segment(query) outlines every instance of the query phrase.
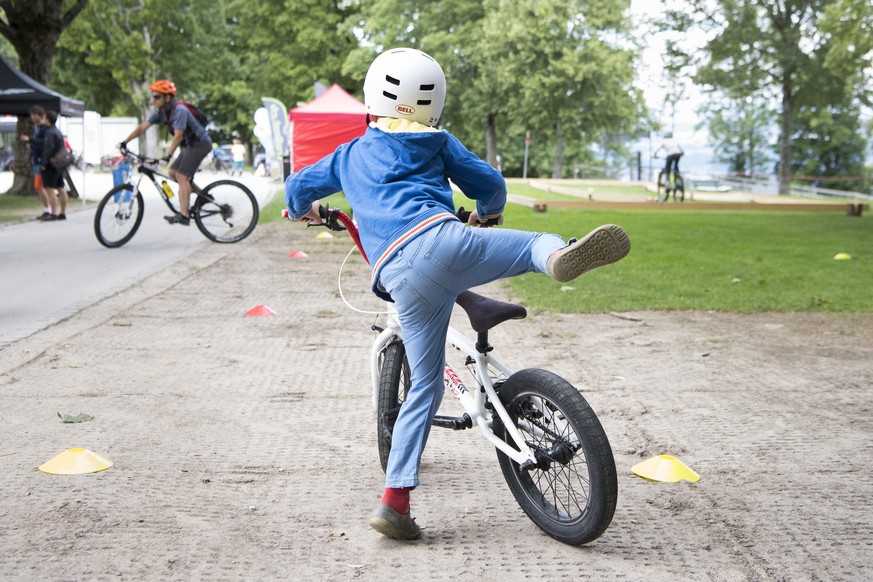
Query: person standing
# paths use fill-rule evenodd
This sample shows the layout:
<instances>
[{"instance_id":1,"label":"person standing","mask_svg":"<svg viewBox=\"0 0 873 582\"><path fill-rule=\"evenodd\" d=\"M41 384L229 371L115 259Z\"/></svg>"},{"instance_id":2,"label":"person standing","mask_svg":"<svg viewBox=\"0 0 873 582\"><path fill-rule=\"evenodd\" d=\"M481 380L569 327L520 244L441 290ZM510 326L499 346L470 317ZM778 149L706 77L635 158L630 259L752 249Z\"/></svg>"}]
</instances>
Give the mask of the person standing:
<instances>
[{"instance_id":1,"label":"person standing","mask_svg":"<svg viewBox=\"0 0 873 582\"><path fill-rule=\"evenodd\" d=\"M32 173L34 181L34 187L43 205L43 213L37 216L37 220L45 220L52 214L47 193L44 187L41 170L43 146L47 124L44 108L38 105L35 105L30 108L29 113L34 125L34 132L32 138L22 134L21 140L29 145L32 167Z\"/></svg>"},{"instance_id":2,"label":"person standing","mask_svg":"<svg viewBox=\"0 0 873 582\"><path fill-rule=\"evenodd\" d=\"M144 133L151 125L166 124L173 137L163 161L168 163L177 149L181 152L170 167L169 176L179 184L180 213L164 217L171 224L189 225L190 221L189 215L191 184L194 175L203 160L212 150L212 142L205 128L197 119L187 105L175 99L177 91L174 83L168 80L158 80L150 85L151 97L157 110L146 121L141 124L120 144L122 148L126 148L128 142Z\"/></svg>"},{"instance_id":3,"label":"person standing","mask_svg":"<svg viewBox=\"0 0 873 582\"><path fill-rule=\"evenodd\" d=\"M68 195L64 185L64 169L59 170L53 167L50 161L57 153L66 147L64 137L56 125L58 113L48 109L45 116L47 121L42 158L42 178L51 210L50 215L42 219L45 221L66 220L65 213L68 201Z\"/></svg>"},{"instance_id":4,"label":"person standing","mask_svg":"<svg viewBox=\"0 0 873 582\"><path fill-rule=\"evenodd\" d=\"M237 172L241 177L243 173L246 151L246 149L239 138L234 138L231 148L231 152L233 160L232 174Z\"/></svg>"}]
</instances>

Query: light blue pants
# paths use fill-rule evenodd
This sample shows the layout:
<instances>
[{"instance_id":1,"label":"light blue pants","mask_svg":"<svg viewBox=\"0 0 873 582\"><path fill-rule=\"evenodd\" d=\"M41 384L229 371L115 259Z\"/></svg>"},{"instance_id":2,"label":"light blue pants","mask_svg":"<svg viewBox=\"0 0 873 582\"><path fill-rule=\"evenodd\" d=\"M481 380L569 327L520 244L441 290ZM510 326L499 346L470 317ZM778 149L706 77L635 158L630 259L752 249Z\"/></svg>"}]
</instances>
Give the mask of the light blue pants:
<instances>
[{"instance_id":1,"label":"light blue pants","mask_svg":"<svg viewBox=\"0 0 873 582\"><path fill-rule=\"evenodd\" d=\"M547 259L553 251L566 245L557 235L502 229L469 228L457 221L451 220L432 227L407 243L383 268L379 280L395 302L398 311L411 373L411 387L395 424L386 475L386 488L418 487L421 456L429 435L432 421L441 402L444 390L445 342L455 299L463 291L498 279L533 272L547 273Z\"/></svg>"}]
</instances>

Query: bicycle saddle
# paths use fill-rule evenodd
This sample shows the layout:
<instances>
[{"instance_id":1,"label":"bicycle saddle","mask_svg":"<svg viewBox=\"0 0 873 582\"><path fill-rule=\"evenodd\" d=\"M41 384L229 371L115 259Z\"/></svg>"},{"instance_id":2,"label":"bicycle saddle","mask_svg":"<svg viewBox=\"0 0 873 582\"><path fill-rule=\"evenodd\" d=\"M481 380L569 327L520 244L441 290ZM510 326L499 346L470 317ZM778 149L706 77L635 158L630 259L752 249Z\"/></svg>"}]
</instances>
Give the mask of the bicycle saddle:
<instances>
[{"instance_id":1,"label":"bicycle saddle","mask_svg":"<svg viewBox=\"0 0 873 582\"><path fill-rule=\"evenodd\" d=\"M527 314L526 309L522 306L485 297L468 290L463 292L457 297L456 302L467 313L473 330L479 333L488 331L503 322L512 319L524 319Z\"/></svg>"}]
</instances>

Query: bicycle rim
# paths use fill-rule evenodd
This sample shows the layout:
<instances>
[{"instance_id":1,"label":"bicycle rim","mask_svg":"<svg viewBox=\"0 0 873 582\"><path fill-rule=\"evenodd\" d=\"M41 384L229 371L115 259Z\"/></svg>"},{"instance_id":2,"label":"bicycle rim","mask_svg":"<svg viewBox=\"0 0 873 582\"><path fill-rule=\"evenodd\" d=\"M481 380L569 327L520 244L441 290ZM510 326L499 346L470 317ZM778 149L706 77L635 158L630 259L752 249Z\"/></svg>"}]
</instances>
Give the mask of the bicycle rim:
<instances>
[{"instance_id":1,"label":"bicycle rim","mask_svg":"<svg viewBox=\"0 0 873 582\"><path fill-rule=\"evenodd\" d=\"M400 341L395 341L384 350L381 360L380 379L377 403L377 439L380 462L382 469L386 471L391 447L393 428L401 406L405 400L411 386L409 365L406 357L404 344Z\"/></svg>"},{"instance_id":2,"label":"bicycle rim","mask_svg":"<svg viewBox=\"0 0 873 582\"><path fill-rule=\"evenodd\" d=\"M538 462L535 467L525 469L498 450L498 458L506 481L522 509L537 526L554 539L577 546L595 540L605 531L612 519L617 501L617 482L614 460L607 438L596 416L582 395L568 382L546 370L531 369L514 373L500 388L500 398L529 447L534 451ZM500 419L495 415L493 429L495 434L511 443Z\"/></svg>"},{"instance_id":3,"label":"bicycle rim","mask_svg":"<svg viewBox=\"0 0 873 582\"><path fill-rule=\"evenodd\" d=\"M669 191L667 188L665 180L666 179L665 175L663 171L661 171L658 176L657 183L657 196L659 202L665 202L669 197Z\"/></svg>"},{"instance_id":4,"label":"bicycle rim","mask_svg":"<svg viewBox=\"0 0 873 582\"><path fill-rule=\"evenodd\" d=\"M678 200L679 202L683 202L685 196L684 185L684 181L681 177L677 177L676 182L676 188L674 192L674 200Z\"/></svg>"},{"instance_id":5,"label":"bicycle rim","mask_svg":"<svg viewBox=\"0 0 873 582\"><path fill-rule=\"evenodd\" d=\"M220 180L207 186L194 205L192 213L199 230L209 239L221 243L233 243L243 240L255 229L259 215L259 209L256 198L250 190L241 183L231 180Z\"/></svg>"},{"instance_id":6,"label":"bicycle rim","mask_svg":"<svg viewBox=\"0 0 873 582\"><path fill-rule=\"evenodd\" d=\"M96 237L101 244L109 248L114 248L122 246L132 238L142 222L144 209L142 195L138 192L134 193L133 185L123 184L114 188L102 199L97 208L94 220L94 230Z\"/></svg>"}]
</instances>

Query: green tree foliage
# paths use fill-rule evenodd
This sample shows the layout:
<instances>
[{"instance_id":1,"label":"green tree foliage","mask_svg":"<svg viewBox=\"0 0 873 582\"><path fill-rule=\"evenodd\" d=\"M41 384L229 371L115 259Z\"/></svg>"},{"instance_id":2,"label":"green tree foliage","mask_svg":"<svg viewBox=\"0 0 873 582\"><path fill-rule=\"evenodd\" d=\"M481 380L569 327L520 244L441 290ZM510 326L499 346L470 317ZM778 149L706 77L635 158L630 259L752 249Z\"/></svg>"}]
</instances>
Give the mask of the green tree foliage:
<instances>
[{"instance_id":1,"label":"green tree foliage","mask_svg":"<svg viewBox=\"0 0 873 582\"><path fill-rule=\"evenodd\" d=\"M179 90L179 97L197 105L209 115L214 141L226 141L238 135L245 141L252 139L253 117L262 96L278 97L290 107L313 98L313 82L349 84L340 71L347 54L356 44L356 38L343 23L356 9L356 3L337 3L314 0L147 0L92 0L89 8L62 39L58 69L59 87L86 101L88 107L105 115L133 115L144 119L151 111L148 87L157 78L173 79ZM147 149L154 147L156 139L164 136L156 131L147 137Z\"/></svg>"},{"instance_id":2,"label":"green tree foliage","mask_svg":"<svg viewBox=\"0 0 873 582\"><path fill-rule=\"evenodd\" d=\"M337 83L350 93L359 93L357 83L342 72L343 64L350 52L357 47L358 42L350 24L358 10L358 3L353 1L295 0L229 0L228 11L239 29L233 50L239 59L240 69L235 73L245 75L252 92L259 97L266 96L278 98L290 108L314 98L314 83L319 82L327 86Z\"/></svg>"},{"instance_id":3,"label":"green tree foliage","mask_svg":"<svg viewBox=\"0 0 873 582\"><path fill-rule=\"evenodd\" d=\"M730 172L743 175L752 175L769 171L772 163L769 132L776 117L764 99L750 95L744 99L718 99L710 101L702 110L708 118L709 139L714 148L716 161L726 164Z\"/></svg>"},{"instance_id":4,"label":"green tree foliage","mask_svg":"<svg viewBox=\"0 0 873 582\"><path fill-rule=\"evenodd\" d=\"M769 92L779 104L779 181L781 193L787 193L793 165L793 144L799 121L815 118L800 113L809 107L845 107L847 99L856 103L869 101L871 86L865 71L873 65L873 6L866 0L730 0L716 3L706 0L686 0L683 8L666 12L665 26L681 31L700 28L706 31L709 39L701 51L694 52L680 42L670 45L673 68L690 70L696 82L731 99Z\"/></svg>"},{"instance_id":5,"label":"green tree foliage","mask_svg":"<svg viewBox=\"0 0 873 582\"><path fill-rule=\"evenodd\" d=\"M531 173L561 176L587 156L592 144L608 142L607 135L633 130L643 111L632 85L635 48L628 36L627 1L600 0L451 0L435 3L419 0L375 0L362 5L360 25L366 44L346 61L360 67L361 79L369 62L378 51L393 46L409 46L426 51L440 62L447 74L448 96L442 124L496 167L499 153L503 168L520 174L525 130L534 130L536 147L531 159L541 166ZM509 146L498 147L498 136Z\"/></svg>"},{"instance_id":6,"label":"green tree foliage","mask_svg":"<svg viewBox=\"0 0 873 582\"><path fill-rule=\"evenodd\" d=\"M243 120L234 112L254 109L244 106L254 101L244 79L236 79L232 76L239 71L238 60L231 49L235 39L236 28L228 23L224 3L211 0L149 0L91 0L89 7L61 40L57 68L58 86L86 101L89 108L104 114L133 114L144 120L151 111L149 86L155 79L168 78L176 83L180 97L201 107L220 129L228 127L232 130L243 127ZM146 151L154 151L158 131L146 135Z\"/></svg>"}]
</instances>

